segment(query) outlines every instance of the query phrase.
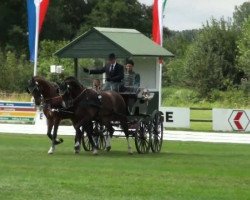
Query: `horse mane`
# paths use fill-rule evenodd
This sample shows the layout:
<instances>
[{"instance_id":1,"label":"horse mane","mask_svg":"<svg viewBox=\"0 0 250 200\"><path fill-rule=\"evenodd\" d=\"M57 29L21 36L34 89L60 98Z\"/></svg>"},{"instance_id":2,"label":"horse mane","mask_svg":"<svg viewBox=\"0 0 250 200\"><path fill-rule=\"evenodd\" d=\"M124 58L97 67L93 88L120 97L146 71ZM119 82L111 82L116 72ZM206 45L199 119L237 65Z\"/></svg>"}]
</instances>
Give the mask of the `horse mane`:
<instances>
[{"instance_id":1,"label":"horse mane","mask_svg":"<svg viewBox=\"0 0 250 200\"><path fill-rule=\"evenodd\" d=\"M46 81L44 77L36 75L37 76L33 76L34 81L35 80L39 80Z\"/></svg>"},{"instance_id":2,"label":"horse mane","mask_svg":"<svg viewBox=\"0 0 250 200\"><path fill-rule=\"evenodd\" d=\"M68 83L81 88L85 88L84 87L78 80L78 79L72 76L67 77L64 81L66 83Z\"/></svg>"},{"instance_id":3,"label":"horse mane","mask_svg":"<svg viewBox=\"0 0 250 200\"><path fill-rule=\"evenodd\" d=\"M33 80L38 82L42 84L43 84L44 87L49 87L50 88L57 89L58 87L58 85L45 79L44 77L40 76L33 76L32 80L33 78Z\"/></svg>"}]
</instances>

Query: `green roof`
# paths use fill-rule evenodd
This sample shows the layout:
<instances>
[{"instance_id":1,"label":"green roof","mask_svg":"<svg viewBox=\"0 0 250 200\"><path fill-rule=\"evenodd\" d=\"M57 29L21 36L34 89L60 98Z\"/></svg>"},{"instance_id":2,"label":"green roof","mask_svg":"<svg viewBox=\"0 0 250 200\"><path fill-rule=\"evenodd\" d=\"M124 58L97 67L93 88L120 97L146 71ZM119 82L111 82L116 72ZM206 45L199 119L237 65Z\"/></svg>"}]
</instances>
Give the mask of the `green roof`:
<instances>
[{"instance_id":1,"label":"green roof","mask_svg":"<svg viewBox=\"0 0 250 200\"><path fill-rule=\"evenodd\" d=\"M106 58L109 53L115 53L118 58L123 58L133 56L163 56L161 57L173 56L173 54L168 51L164 48L160 46L155 43L150 39L138 31L134 29L107 28L106 28L95 27L78 37L61 49L54 54L61 58Z\"/></svg>"}]
</instances>

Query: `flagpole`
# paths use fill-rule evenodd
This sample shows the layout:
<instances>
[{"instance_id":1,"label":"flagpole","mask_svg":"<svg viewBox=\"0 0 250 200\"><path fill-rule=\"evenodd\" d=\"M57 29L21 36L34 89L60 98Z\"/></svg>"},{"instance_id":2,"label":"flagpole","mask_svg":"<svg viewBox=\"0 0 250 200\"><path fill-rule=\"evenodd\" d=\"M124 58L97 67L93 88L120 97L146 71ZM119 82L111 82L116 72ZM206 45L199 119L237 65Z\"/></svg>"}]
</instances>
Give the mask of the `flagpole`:
<instances>
[{"instance_id":1,"label":"flagpole","mask_svg":"<svg viewBox=\"0 0 250 200\"><path fill-rule=\"evenodd\" d=\"M36 25L35 38L35 42L34 57L34 74L32 75L36 76L37 74L37 67L38 53L38 49L39 33L39 23L40 7L40 2L39 0L37 1L35 0L36 14Z\"/></svg>"},{"instance_id":2,"label":"flagpole","mask_svg":"<svg viewBox=\"0 0 250 200\"><path fill-rule=\"evenodd\" d=\"M159 0L158 5L158 14L160 34L160 45L162 48L163 44L163 9L164 9L163 7L165 3L164 0ZM162 63L163 61L161 57L159 57L159 111L162 103Z\"/></svg>"},{"instance_id":3,"label":"flagpole","mask_svg":"<svg viewBox=\"0 0 250 200\"><path fill-rule=\"evenodd\" d=\"M162 101L162 62L163 61L159 60L160 64L159 65L159 103L158 101L159 104L158 109L160 109Z\"/></svg>"}]
</instances>

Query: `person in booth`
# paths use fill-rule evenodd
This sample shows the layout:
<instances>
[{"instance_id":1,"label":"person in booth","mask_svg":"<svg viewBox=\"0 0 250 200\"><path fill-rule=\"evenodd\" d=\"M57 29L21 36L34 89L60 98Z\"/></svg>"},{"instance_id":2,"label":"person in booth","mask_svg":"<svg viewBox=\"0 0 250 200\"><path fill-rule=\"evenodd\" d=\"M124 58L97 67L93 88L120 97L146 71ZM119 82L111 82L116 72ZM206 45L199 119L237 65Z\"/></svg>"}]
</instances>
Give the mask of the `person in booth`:
<instances>
[{"instance_id":1,"label":"person in booth","mask_svg":"<svg viewBox=\"0 0 250 200\"><path fill-rule=\"evenodd\" d=\"M124 77L124 71L123 66L116 62L116 57L114 53L110 53L108 57L108 62L104 67L97 69L91 69L83 68L83 69L85 73L94 74L99 74L106 73L106 81L104 85L103 86L102 90L110 90L119 91L119 89L122 83L122 81Z\"/></svg>"},{"instance_id":2,"label":"person in booth","mask_svg":"<svg viewBox=\"0 0 250 200\"><path fill-rule=\"evenodd\" d=\"M129 59L126 64L125 69L124 79L123 83L124 81L124 86L126 91L136 92L139 89L140 85L140 74L136 73L134 70L134 64L133 60Z\"/></svg>"}]
</instances>

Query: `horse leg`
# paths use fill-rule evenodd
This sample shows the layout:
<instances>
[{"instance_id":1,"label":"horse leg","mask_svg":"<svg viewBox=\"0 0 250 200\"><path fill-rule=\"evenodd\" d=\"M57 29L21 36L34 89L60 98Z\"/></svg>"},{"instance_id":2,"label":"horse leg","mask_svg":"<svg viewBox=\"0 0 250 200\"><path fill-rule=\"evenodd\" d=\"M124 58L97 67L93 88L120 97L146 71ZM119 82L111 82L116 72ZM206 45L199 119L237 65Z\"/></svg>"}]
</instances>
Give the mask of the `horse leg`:
<instances>
[{"instance_id":1,"label":"horse leg","mask_svg":"<svg viewBox=\"0 0 250 200\"><path fill-rule=\"evenodd\" d=\"M128 148L128 152L129 154L133 154L133 152L130 142L129 135L128 126L127 122L126 117L122 117L121 124L121 126L125 134L127 142Z\"/></svg>"},{"instance_id":2,"label":"horse leg","mask_svg":"<svg viewBox=\"0 0 250 200\"><path fill-rule=\"evenodd\" d=\"M50 140L52 140L52 136L51 132L53 127L53 120L49 118L48 120L47 118L47 135Z\"/></svg>"},{"instance_id":3,"label":"horse leg","mask_svg":"<svg viewBox=\"0 0 250 200\"><path fill-rule=\"evenodd\" d=\"M50 139L52 142L53 143L53 137L51 133L54 123L54 121L50 118L48 118L47 121L47 135ZM53 145L52 145L48 151L48 154L52 154L54 152L54 148Z\"/></svg>"},{"instance_id":4,"label":"horse leg","mask_svg":"<svg viewBox=\"0 0 250 200\"><path fill-rule=\"evenodd\" d=\"M92 135L93 137L93 125L92 121L88 121L82 120L75 126L76 131L77 130L80 130L81 125L83 128L83 130L85 130L87 134L87 136L89 139L89 141L91 145L93 150L93 154L97 155L98 154L98 150L97 150L98 148L95 142L94 141ZM81 134L78 134L77 141L80 145L80 143L82 139L82 136L83 132L82 130ZM80 133L79 131L77 132Z\"/></svg>"},{"instance_id":5,"label":"horse leg","mask_svg":"<svg viewBox=\"0 0 250 200\"><path fill-rule=\"evenodd\" d=\"M89 139L89 141L91 145L93 150L93 154L96 155L98 154L98 147L96 143L93 138L93 125L92 121L85 123L85 126L84 126L87 133L87 135Z\"/></svg>"},{"instance_id":6,"label":"horse leg","mask_svg":"<svg viewBox=\"0 0 250 200\"><path fill-rule=\"evenodd\" d=\"M111 149L111 139L113 135L114 131L114 130L110 122L106 122L108 123L105 123L105 125L109 134L108 134L106 142L106 151L110 151Z\"/></svg>"},{"instance_id":7,"label":"horse leg","mask_svg":"<svg viewBox=\"0 0 250 200\"><path fill-rule=\"evenodd\" d=\"M54 121L54 125L53 134L54 145L57 145L63 143L63 139L61 138L58 139L57 136L58 129L61 119L60 118L56 118Z\"/></svg>"},{"instance_id":8,"label":"horse leg","mask_svg":"<svg viewBox=\"0 0 250 200\"><path fill-rule=\"evenodd\" d=\"M80 146L83 133L83 129L81 132L80 128L78 128L76 129L75 142L74 148L75 154L81 153L80 152Z\"/></svg>"},{"instance_id":9,"label":"horse leg","mask_svg":"<svg viewBox=\"0 0 250 200\"><path fill-rule=\"evenodd\" d=\"M57 133L60 121L60 118L55 118L54 121L53 131L52 140L52 145L48 153L51 154L53 154L55 150L55 146L62 143L63 141L63 139L61 138L57 139Z\"/></svg>"}]
</instances>

